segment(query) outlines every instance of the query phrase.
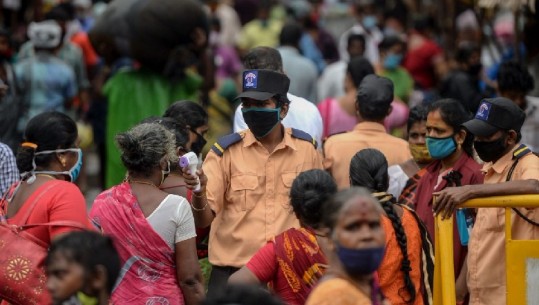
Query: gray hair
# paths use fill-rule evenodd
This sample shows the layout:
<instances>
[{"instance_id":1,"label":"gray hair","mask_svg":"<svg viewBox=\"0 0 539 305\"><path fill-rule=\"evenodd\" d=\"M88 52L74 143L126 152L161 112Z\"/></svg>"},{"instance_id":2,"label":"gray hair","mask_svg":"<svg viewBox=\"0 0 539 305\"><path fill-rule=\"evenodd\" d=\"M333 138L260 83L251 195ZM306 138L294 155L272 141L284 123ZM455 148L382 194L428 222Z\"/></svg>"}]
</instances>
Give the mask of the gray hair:
<instances>
[{"instance_id":1,"label":"gray hair","mask_svg":"<svg viewBox=\"0 0 539 305\"><path fill-rule=\"evenodd\" d=\"M127 132L116 135L116 142L121 152L121 159L124 165L129 171L149 175L153 169L159 166L160 162L163 158L167 161L175 162L179 159L175 151L175 138L173 134L161 125L156 123L142 123L132 128Z\"/></svg>"}]
</instances>

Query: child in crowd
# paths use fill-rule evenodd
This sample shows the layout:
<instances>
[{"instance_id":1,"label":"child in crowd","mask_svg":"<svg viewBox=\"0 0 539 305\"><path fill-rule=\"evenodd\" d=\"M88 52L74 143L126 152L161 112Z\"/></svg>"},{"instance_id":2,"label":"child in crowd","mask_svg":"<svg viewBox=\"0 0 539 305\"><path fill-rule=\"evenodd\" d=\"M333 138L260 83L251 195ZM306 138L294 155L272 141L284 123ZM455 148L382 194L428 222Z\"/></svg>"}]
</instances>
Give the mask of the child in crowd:
<instances>
[{"instance_id":1,"label":"child in crowd","mask_svg":"<svg viewBox=\"0 0 539 305\"><path fill-rule=\"evenodd\" d=\"M68 234L53 242L45 262L47 275L47 287L53 300L53 304L72 305L108 305L110 296L120 270L120 263L119 256L110 238L95 232L85 231L76 231Z\"/></svg>"}]
</instances>

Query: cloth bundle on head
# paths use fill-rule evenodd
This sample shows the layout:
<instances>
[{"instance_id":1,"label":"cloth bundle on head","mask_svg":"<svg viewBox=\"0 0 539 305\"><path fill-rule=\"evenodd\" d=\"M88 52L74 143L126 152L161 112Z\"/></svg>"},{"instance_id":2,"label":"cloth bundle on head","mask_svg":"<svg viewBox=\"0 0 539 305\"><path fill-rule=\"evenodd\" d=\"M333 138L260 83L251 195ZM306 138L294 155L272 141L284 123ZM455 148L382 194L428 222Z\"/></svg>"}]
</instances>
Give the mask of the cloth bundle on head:
<instances>
[{"instance_id":1,"label":"cloth bundle on head","mask_svg":"<svg viewBox=\"0 0 539 305\"><path fill-rule=\"evenodd\" d=\"M200 1L192 0L139 0L132 7L127 16L127 20L130 30L130 45L132 56L144 66L156 72L169 76L176 73L182 73L185 67L195 63L197 52L201 52L205 49L197 44L196 29L202 30L201 34L205 35L203 43L207 44L208 30L207 16Z\"/></svg>"},{"instance_id":2,"label":"cloth bundle on head","mask_svg":"<svg viewBox=\"0 0 539 305\"><path fill-rule=\"evenodd\" d=\"M94 25L88 34L91 42L95 50L102 56L105 55L101 52L102 48L99 45L106 44L112 44L111 48L116 50L118 56L130 56L129 37L129 27L126 20L127 15L131 8L137 1L135 0L116 0L111 2L97 19ZM113 58L110 60L114 60L118 58Z\"/></svg>"},{"instance_id":3,"label":"cloth bundle on head","mask_svg":"<svg viewBox=\"0 0 539 305\"><path fill-rule=\"evenodd\" d=\"M29 25L27 33L29 38L32 43L36 48L49 49L53 49L59 46L61 42L62 34L62 29L56 21L50 20L39 22L33 22Z\"/></svg>"},{"instance_id":4,"label":"cloth bundle on head","mask_svg":"<svg viewBox=\"0 0 539 305\"><path fill-rule=\"evenodd\" d=\"M92 1L90 0L73 0L73 2L72 2L75 7L86 9L90 9L92 6Z\"/></svg>"}]
</instances>

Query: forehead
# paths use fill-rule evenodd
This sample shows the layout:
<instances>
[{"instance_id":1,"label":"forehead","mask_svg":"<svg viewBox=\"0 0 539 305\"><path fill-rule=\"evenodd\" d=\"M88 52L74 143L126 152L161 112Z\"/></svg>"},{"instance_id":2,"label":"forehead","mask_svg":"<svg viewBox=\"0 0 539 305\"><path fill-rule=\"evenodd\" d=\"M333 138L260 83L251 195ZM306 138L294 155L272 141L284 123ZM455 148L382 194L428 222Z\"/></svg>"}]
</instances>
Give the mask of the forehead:
<instances>
[{"instance_id":1,"label":"forehead","mask_svg":"<svg viewBox=\"0 0 539 305\"><path fill-rule=\"evenodd\" d=\"M67 254L65 252L61 251L57 251L53 253L52 252L51 257L48 261L47 268L49 270L62 270L69 269L73 264L72 260L69 259Z\"/></svg>"},{"instance_id":2,"label":"forehead","mask_svg":"<svg viewBox=\"0 0 539 305\"><path fill-rule=\"evenodd\" d=\"M360 218L369 220L378 219L380 213L377 208L376 204L372 199L365 197L360 197L358 196L347 201L343 207L341 211L339 219L344 220L354 218Z\"/></svg>"},{"instance_id":3,"label":"forehead","mask_svg":"<svg viewBox=\"0 0 539 305\"><path fill-rule=\"evenodd\" d=\"M443 127L448 128L451 127L447 125L442 118L441 114L439 110L435 110L428 113L426 124L427 127Z\"/></svg>"},{"instance_id":4,"label":"forehead","mask_svg":"<svg viewBox=\"0 0 539 305\"><path fill-rule=\"evenodd\" d=\"M490 141L496 139L497 139L503 135L504 131L503 130L499 130L488 136L475 136L475 140L482 141Z\"/></svg>"},{"instance_id":5,"label":"forehead","mask_svg":"<svg viewBox=\"0 0 539 305\"><path fill-rule=\"evenodd\" d=\"M390 46L390 50L394 51L395 52L400 52L404 50L403 47L403 45L399 43L397 44L396 44L391 47Z\"/></svg>"},{"instance_id":6,"label":"forehead","mask_svg":"<svg viewBox=\"0 0 539 305\"><path fill-rule=\"evenodd\" d=\"M410 133L415 132L426 132L426 121L419 121L412 123L412 124L410 128Z\"/></svg>"}]
</instances>

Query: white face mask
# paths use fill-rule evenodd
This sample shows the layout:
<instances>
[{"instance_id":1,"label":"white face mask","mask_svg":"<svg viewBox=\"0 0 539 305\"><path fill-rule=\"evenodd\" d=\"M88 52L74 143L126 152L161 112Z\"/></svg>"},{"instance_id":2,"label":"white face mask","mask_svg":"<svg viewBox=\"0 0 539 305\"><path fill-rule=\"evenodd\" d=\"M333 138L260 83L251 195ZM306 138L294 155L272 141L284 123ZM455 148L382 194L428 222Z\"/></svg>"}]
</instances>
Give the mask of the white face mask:
<instances>
[{"instance_id":1,"label":"white face mask","mask_svg":"<svg viewBox=\"0 0 539 305\"><path fill-rule=\"evenodd\" d=\"M71 182L75 182L79 175L83 164L82 158L83 154L81 148L71 148L67 149L62 149L41 151L35 153L35 156L40 155L50 154L55 153L76 152L78 154L78 158L76 162L72 167L72 168L67 171L63 171L59 172L55 171L35 171L36 166L35 163L35 157L33 161L33 170L30 172L31 176L28 180L28 183L32 183L35 179L35 174L39 173L42 174L50 174L54 175L61 174L68 176Z\"/></svg>"}]
</instances>

